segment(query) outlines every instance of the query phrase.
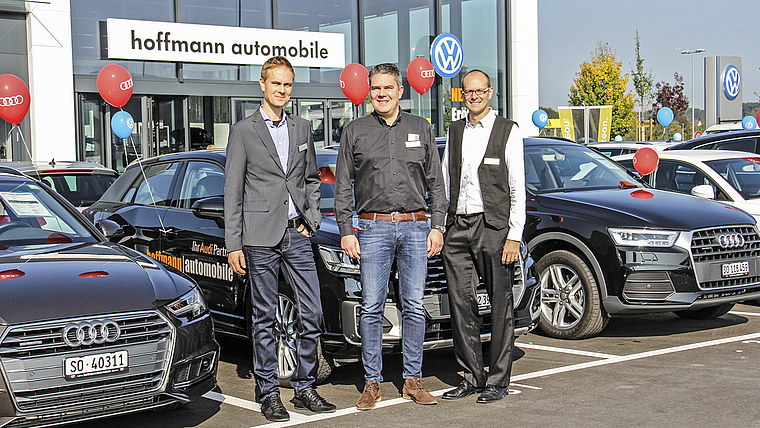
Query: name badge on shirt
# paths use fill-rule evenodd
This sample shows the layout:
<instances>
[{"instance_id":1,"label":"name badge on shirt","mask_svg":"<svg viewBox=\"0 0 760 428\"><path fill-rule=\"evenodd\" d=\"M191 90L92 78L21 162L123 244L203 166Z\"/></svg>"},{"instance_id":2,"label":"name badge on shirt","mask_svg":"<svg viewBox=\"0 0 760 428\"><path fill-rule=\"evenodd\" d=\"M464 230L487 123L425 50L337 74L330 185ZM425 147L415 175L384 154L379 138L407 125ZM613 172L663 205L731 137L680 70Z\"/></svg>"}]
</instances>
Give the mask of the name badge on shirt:
<instances>
[{"instance_id":1,"label":"name badge on shirt","mask_svg":"<svg viewBox=\"0 0 760 428\"><path fill-rule=\"evenodd\" d=\"M421 147L421 143L418 139L417 141L406 141L406 148L417 148Z\"/></svg>"},{"instance_id":2,"label":"name badge on shirt","mask_svg":"<svg viewBox=\"0 0 760 428\"><path fill-rule=\"evenodd\" d=\"M298 151L301 152L306 150L307 148L307 143L305 143L303 144L298 147Z\"/></svg>"},{"instance_id":3,"label":"name badge on shirt","mask_svg":"<svg viewBox=\"0 0 760 428\"><path fill-rule=\"evenodd\" d=\"M409 133L408 136L407 141L420 141L419 134L415 134Z\"/></svg>"},{"instance_id":4,"label":"name badge on shirt","mask_svg":"<svg viewBox=\"0 0 760 428\"><path fill-rule=\"evenodd\" d=\"M489 165L499 165L500 163L500 159L498 158L484 158L483 160L484 164Z\"/></svg>"}]
</instances>

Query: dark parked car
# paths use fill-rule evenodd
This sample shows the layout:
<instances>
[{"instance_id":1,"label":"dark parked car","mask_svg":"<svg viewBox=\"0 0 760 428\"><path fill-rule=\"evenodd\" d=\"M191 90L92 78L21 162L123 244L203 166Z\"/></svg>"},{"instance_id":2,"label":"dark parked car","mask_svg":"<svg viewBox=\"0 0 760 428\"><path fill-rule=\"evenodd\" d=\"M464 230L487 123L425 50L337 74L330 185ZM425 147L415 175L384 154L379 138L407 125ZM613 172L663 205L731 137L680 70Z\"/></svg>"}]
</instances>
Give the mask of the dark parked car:
<instances>
[{"instance_id":1,"label":"dark parked car","mask_svg":"<svg viewBox=\"0 0 760 428\"><path fill-rule=\"evenodd\" d=\"M539 272L542 291L540 328L550 336L575 339L596 335L604 328L611 315L673 311L684 318L708 319L726 314L736 302L757 298L760 294L760 239L753 216L726 204L688 195L653 189L637 180L635 176L602 154L568 140L545 138L526 138L524 147L527 196L527 221L524 236Z\"/></svg>"},{"instance_id":2,"label":"dark parked car","mask_svg":"<svg viewBox=\"0 0 760 428\"><path fill-rule=\"evenodd\" d=\"M143 162L147 184L137 164L129 167L99 201L91 206L88 217L96 222L107 218L122 226L112 239L134 248L186 273L198 282L210 306L218 330L250 337L250 293L246 277L235 275L228 264L224 238L223 205L225 152L220 150L174 154L152 158ZM359 265L345 257L340 247L340 237L333 211L334 173L337 150L325 150L316 152L321 179L323 221L318 234L312 240L321 287L321 297L324 315L318 381L325 380L334 365L358 361L361 341L358 324L361 295ZM427 322L425 349L453 346L446 284L440 257L429 260L425 300ZM533 262L524 246L514 283L516 334L528 333L537 323L540 297ZM295 317L291 291L282 279L276 326L280 367L278 375L284 385L292 374L294 358ZM389 302L385 309L383 348L387 353L400 352L401 323L396 275L394 270L389 285ZM478 301L482 316L482 340L489 340L490 330L488 297L481 284Z\"/></svg>"},{"instance_id":3,"label":"dark parked car","mask_svg":"<svg viewBox=\"0 0 760 428\"><path fill-rule=\"evenodd\" d=\"M2 165L13 168L31 177L41 180L83 212L103 194L117 178L118 174L113 170L92 162L52 161L50 162L28 162L17 161L0 163Z\"/></svg>"},{"instance_id":4,"label":"dark parked car","mask_svg":"<svg viewBox=\"0 0 760 428\"><path fill-rule=\"evenodd\" d=\"M214 338L213 325L208 308L197 285L183 274L159 264L139 252L110 242L69 203L37 181L5 167L0 167L0 364L2 371L0 387L0 426L40 427L63 424L152 409L177 407L200 396L215 387L219 347ZM103 227L114 226L104 221Z\"/></svg>"},{"instance_id":5,"label":"dark parked car","mask_svg":"<svg viewBox=\"0 0 760 428\"><path fill-rule=\"evenodd\" d=\"M746 130L725 132L707 135L696 138L677 144L668 147L664 150L682 150L703 149L726 150L742 151L760 154L760 129L754 130Z\"/></svg>"}]
</instances>

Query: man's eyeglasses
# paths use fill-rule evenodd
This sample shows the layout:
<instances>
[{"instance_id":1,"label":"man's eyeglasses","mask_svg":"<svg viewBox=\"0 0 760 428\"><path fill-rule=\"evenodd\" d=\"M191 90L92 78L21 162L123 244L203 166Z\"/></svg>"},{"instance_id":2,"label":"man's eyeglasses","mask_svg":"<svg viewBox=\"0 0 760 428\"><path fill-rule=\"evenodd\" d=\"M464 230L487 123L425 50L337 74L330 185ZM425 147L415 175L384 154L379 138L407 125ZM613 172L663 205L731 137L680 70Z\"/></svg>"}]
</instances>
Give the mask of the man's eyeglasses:
<instances>
[{"instance_id":1,"label":"man's eyeglasses","mask_svg":"<svg viewBox=\"0 0 760 428\"><path fill-rule=\"evenodd\" d=\"M474 95L483 96L487 93L493 88L489 87L487 88L481 89L467 90L463 90L462 92L464 96L468 97Z\"/></svg>"}]
</instances>

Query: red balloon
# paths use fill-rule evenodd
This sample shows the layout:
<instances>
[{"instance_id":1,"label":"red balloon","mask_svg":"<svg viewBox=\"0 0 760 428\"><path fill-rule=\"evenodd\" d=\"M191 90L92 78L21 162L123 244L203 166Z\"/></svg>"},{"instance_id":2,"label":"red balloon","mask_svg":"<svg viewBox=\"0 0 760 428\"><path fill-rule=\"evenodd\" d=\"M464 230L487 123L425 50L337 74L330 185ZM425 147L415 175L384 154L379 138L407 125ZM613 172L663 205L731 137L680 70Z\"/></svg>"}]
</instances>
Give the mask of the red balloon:
<instances>
[{"instance_id":1,"label":"red balloon","mask_svg":"<svg viewBox=\"0 0 760 428\"><path fill-rule=\"evenodd\" d=\"M10 74L2 74L0 77L0 117L12 124L19 125L25 117L30 107L30 94L27 86L21 79L14 75Z\"/></svg>"},{"instance_id":2,"label":"red balloon","mask_svg":"<svg viewBox=\"0 0 760 428\"><path fill-rule=\"evenodd\" d=\"M103 67L99 73L96 81L98 90L104 100L115 107L120 108L128 102L133 92L133 81L129 72L124 68L116 64L110 64Z\"/></svg>"},{"instance_id":3,"label":"red balloon","mask_svg":"<svg viewBox=\"0 0 760 428\"><path fill-rule=\"evenodd\" d=\"M636 170L642 175L647 175L653 172L658 167L659 157L657 153L653 148L645 147L636 151L633 158L633 164Z\"/></svg>"},{"instance_id":4,"label":"red balloon","mask_svg":"<svg viewBox=\"0 0 760 428\"><path fill-rule=\"evenodd\" d=\"M365 100L367 95L369 92L368 71L363 65L356 63L351 63L344 68L340 76L340 83L342 91L351 102L355 105L359 105Z\"/></svg>"},{"instance_id":5,"label":"red balloon","mask_svg":"<svg viewBox=\"0 0 760 428\"><path fill-rule=\"evenodd\" d=\"M411 86L420 94L425 94L431 87L435 79L435 71L432 63L424 57L418 57L410 62L407 68L407 78Z\"/></svg>"},{"instance_id":6,"label":"red balloon","mask_svg":"<svg viewBox=\"0 0 760 428\"><path fill-rule=\"evenodd\" d=\"M758 110L758 112L756 114L756 120L757 118L759 125L760 123L760 110Z\"/></svg>"}]
</instances>

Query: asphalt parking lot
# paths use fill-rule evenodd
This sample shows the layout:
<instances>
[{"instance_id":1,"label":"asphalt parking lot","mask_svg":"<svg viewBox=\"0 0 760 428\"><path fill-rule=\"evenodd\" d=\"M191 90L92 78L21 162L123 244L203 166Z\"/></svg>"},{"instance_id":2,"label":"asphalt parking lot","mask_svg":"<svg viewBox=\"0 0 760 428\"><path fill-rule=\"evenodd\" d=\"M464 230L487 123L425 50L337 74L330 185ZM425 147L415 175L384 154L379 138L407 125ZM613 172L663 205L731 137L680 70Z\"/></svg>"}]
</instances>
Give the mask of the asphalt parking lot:
<instances>
[{"instance_id":1,"label":"asphalt parking lot","mask_svg":"<svg viewBox=\"0 0 760 428\"><path fill-rule=\"evenodd\" d=\"M495 404L477 405L474 396L455 401L440 400L436 406L420 406L401 398L401 356L389 356L384 359L385 382L381 386L382 400L374 410L363 412L356 411L355 402L363 386L362 368L359 363L336 368L326 384L319 386L319 393L338 406L338 412L322 415L295 412L290 402L293 390L283 389L282 398L291 415L290 423L269 423L259 412L259 406L254 401L250 345L245 340L221 336L222 355L218 376L219 387L204 398L177 410L165 412L146 412L77 425L83 428L108 427L226 427L278 426L339 427L374 426L401 427L482 426L603 427L614 426L647 427L760 426L760 414L757 410L760 399L760 304L739 304L729 314L712 321L684 320L671 313L613 318L599 337L580 341L562 341L532 333L518 338L510 395ZM438 396L461 381L453 351L442 350L425 353L423 382L427 389Z\"/></svg>"}]
</instances>

